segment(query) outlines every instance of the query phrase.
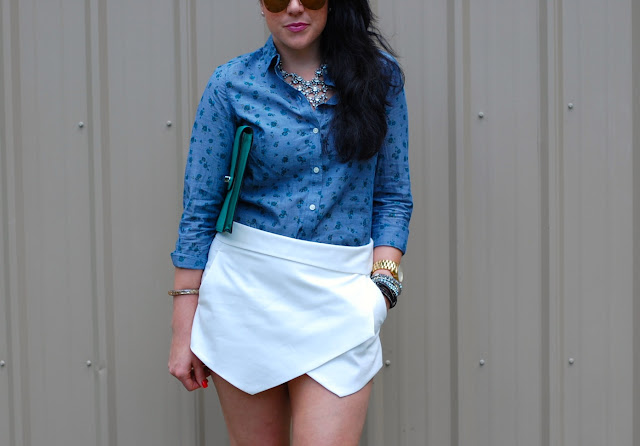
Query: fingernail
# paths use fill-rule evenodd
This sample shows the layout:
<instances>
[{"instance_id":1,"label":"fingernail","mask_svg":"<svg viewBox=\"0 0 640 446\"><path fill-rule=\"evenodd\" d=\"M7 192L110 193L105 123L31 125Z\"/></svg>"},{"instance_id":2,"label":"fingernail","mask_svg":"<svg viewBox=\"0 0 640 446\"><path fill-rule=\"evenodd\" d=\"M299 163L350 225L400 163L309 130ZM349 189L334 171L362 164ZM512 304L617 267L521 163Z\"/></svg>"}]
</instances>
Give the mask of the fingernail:
<instances>
[{"instance_id":1,"label":"fingernail","mask_svg":"<svg viewBox=\"0 0 640 446\"><path fill-rule=\"evenodd\" d=\"M202 381L202 386L203 388L207 388L208 386L208 382L206 379Z\"/></svg>"}]
</instances>

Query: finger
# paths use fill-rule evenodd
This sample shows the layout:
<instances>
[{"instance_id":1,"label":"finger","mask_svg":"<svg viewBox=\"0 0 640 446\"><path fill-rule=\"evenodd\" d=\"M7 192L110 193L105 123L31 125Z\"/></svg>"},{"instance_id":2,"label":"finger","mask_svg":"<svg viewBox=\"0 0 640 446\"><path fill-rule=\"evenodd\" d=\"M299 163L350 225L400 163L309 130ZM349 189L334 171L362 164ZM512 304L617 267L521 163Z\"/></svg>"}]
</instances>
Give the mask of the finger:
<instances>
[{"instance_id":1,"label":"finger","mask_svg":"<svg viewBox=\"0 0 640 446\"><path fill-rule=\"evenodd\" d=\"M190 369L189 372L188 372L183 375L178 377L178 378L186 389L189 391L197 390L200 386L197 381L196 382L195 375L193 369Z\"/></svg>"},{"instance_id":2,"label":"finger","mask_svg":"<svg viewBox=\"0 0 640 446\"><path fill-rule=\"evenodd\" d=\"M203 363L199 360L195 360L193 363L193 372L196 383L206 389L208 386L207 376L205 372L205 367Z\"/></svg>"}]
</instances>

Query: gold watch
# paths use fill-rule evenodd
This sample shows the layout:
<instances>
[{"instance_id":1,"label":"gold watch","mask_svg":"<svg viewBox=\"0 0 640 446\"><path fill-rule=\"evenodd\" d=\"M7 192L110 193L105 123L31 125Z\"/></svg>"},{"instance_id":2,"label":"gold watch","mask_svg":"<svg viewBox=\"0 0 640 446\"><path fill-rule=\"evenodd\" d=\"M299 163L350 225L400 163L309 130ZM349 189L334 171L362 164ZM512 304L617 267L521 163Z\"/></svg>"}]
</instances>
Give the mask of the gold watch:
<instances>
[{"instance_id":1,"label":"gold watch","mask_svg":"<svg viewBox=\"0 0 640 446\"><path fill-rule=\"evenodd\" d=\"M388 270L396 280L402 282L403 276L400 266L397 262L387 259L379 260L374 263L372 269L372 273L376 271L381 269Z\"/></svg>"}]
</instances>

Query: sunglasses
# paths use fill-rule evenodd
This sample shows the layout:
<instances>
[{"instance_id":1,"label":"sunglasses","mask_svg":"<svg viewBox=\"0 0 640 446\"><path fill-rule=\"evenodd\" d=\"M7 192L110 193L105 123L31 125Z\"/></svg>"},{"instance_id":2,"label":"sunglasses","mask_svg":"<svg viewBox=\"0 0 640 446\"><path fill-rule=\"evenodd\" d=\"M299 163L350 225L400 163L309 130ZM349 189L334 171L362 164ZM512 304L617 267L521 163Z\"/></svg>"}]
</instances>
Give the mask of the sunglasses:
<instances>
[{"instance_id":1,"label":"sunglasses","mask_svg":"<svg viewBox=\"0 0 640 446\"><path fill-rule=\"evenodd\" d=\"M264 5L267 10L273 13L278 13L284 11L288 7L290 0L263 0ZM305 8L312 10L318 10L322 8L325 4L327 0L299 0Z\"/></svg>"}]
</instances>

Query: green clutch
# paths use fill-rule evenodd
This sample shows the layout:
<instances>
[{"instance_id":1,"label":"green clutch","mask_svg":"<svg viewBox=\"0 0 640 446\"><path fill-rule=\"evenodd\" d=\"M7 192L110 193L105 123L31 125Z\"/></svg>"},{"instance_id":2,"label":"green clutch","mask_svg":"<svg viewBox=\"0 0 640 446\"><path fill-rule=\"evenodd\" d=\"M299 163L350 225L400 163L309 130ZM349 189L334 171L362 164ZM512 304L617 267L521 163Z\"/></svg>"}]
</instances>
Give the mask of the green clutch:
<instances>
[{"instance_id":1,"label":"green clutch","mask_svg":"<svg viewBox=\"0 0 640 446\"><path fill-rule=\"evenodd\" d=\"M224 179L227 184L227 193L216 224L216 232L232 232L233 219L240 192L242 181L253 139L253 131L251 127L247 126L240 126L236 131L232 154L230 172Z\"/></svg>"}]
</instances>

